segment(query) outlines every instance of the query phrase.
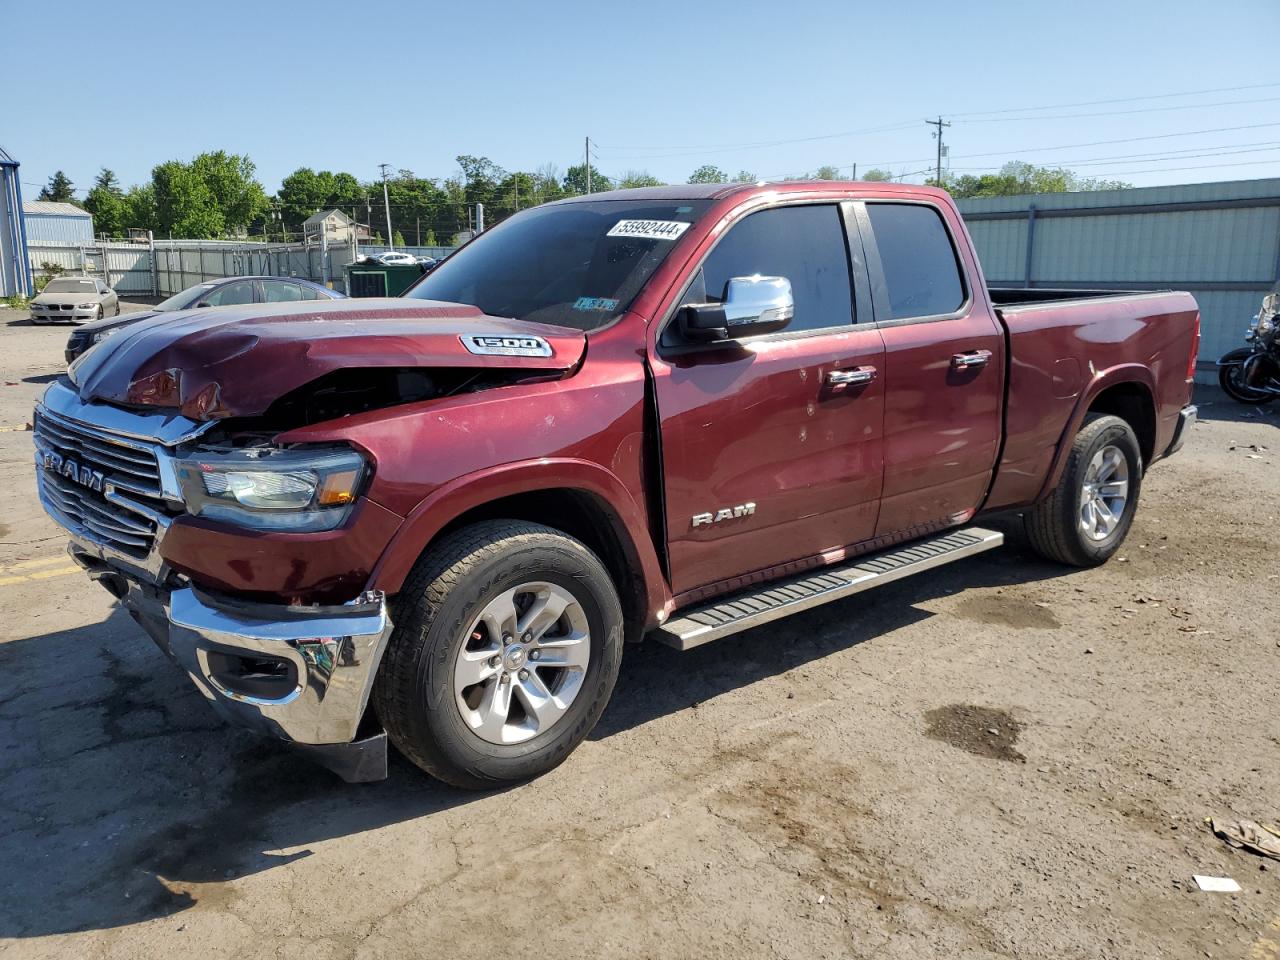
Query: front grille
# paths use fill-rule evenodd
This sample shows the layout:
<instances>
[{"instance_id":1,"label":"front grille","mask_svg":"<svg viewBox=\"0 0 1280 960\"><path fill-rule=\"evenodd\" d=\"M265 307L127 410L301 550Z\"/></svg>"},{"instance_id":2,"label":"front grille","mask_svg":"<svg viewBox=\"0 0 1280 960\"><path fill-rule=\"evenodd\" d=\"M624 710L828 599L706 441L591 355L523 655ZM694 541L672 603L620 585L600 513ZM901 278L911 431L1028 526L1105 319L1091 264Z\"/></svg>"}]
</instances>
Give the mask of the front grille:
<instances>
[{"instance_id":1,"label":"front grille","mask_svg":"<svg viewBox=\"0 0 1280 960\"><path fill-rule=\"evenodd\" d=\"M45 468L40 471L41 489L48 503L74 532L137 559L145 559L152 548L164 510L159 466L155 450L145 444L39 411L34 422L35 442Z\"/></svg>"}]
</instances>

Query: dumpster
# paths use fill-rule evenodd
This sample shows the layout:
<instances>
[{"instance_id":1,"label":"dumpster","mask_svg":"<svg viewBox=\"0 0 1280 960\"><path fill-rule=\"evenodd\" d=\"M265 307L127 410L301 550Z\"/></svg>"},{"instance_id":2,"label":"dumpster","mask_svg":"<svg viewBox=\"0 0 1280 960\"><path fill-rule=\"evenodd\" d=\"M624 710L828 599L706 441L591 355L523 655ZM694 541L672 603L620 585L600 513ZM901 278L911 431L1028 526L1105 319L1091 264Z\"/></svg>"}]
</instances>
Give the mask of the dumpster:
<instances>
[{"instance_id":1,"label":"dumpster","mask_svg":"<svg viewBox=\"0 0 1280 960\"><path fill-rule=\"evenodd\" d=\"M428 270L424 265L412 264L400 264L386 265L375 262L360 263L356 262L345 266L346 291L350 297L397 297Z\"/></svg>"}]
</instances>

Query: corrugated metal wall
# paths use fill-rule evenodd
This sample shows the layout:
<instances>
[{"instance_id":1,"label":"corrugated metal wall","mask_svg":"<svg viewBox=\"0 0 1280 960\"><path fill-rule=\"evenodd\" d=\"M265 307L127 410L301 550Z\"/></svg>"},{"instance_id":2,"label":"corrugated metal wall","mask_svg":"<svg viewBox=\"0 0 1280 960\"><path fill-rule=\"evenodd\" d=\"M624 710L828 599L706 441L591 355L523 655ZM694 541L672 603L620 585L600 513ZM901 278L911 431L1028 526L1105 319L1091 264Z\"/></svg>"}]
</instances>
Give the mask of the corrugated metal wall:
<instances>
[{"instance_id":1,"label":"corrugated metal wall","mask_svg":"<svg viewBox=\"0 0 1280 960\"><path fill-rule=\"evenodd\" d=\"M0 298L31 293L31 279L28 267L24 222L22 214L22 196L18 162L0 148Z\"/></svg>"},{"instance_id":2,"label":"corrugated metal wall","mask_svg":"<svg viewBox=\"0 0 1280 960\"><path fill-rule=\"evenodd\" d=\"M94 243L92 220L89 216L49 215L25 213L25 220L29 244L46 244L89 245Z\"/></svg>"},{"instance_id":3,"label":"corrugated metal wall","mask_svg":"<svg viewBox=\"0 0 1280 960\"><path fill-rule=\"evenodd\" d=\"M1201 366L1206 371L1218 356L1241 344L1243 334L1262 297L1280 278L1280 179L1182 185L1095 192L967 199L958 202L976 246L989 286L1168 288L1191 290L1200 304L1203 327Z\"/></svg>"}]
</instances>

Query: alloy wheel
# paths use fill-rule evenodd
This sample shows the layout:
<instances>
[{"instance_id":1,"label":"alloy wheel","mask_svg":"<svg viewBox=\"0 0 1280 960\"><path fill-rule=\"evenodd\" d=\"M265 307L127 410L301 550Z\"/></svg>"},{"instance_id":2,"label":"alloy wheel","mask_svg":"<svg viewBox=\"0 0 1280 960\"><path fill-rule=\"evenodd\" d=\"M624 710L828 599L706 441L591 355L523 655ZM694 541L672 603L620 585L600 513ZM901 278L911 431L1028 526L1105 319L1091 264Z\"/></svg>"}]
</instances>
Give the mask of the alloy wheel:
<instances>
[{"instance_id":1,"label":"alloy wheel","mask_svg":"<svg viewBox=\"0 0 1280 960\"><path fill-rule=\"evenodd\" d=\"M1096 541L1104 540L1113 533L1121 521L1129 499L1129 464L1124 454L1117 446L1107 445L1097 451L1089 464L1081 490L1079 513L1080 528L1089 539Z\"/></svg>"},{"instance_id":2,"label":"alloy wheel","mask_svg":"<svg viewBox=\"0 0 1280 960\"><path fill-rule=\"evenodd\" d=\"M505 745L520 743L546 732L563 718L581 691L590 656L590 633L587 617L580 602L567 588L547 582L531 582L506 590L488 602L467 632L467 639L457 656L454 668L455 702L464 721L479 738L491 743Z\"/></svg>"}]
</instances>

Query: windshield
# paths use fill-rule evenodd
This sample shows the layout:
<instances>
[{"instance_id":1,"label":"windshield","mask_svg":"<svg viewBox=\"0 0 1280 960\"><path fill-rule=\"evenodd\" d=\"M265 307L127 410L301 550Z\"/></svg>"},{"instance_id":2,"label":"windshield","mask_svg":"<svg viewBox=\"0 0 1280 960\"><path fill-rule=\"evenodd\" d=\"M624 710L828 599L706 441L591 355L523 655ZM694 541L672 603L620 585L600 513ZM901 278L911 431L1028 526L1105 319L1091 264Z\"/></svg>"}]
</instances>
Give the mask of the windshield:
<instances>
[{"instance_id":1,"label":"windshield","mask_svg":"<svg viewBox=\"0 0 1280 960\"><path fill-rule=\"evenodd\" d=\"M678 238L711 204L706 199L662 202L645 201L589 201L543 206L515 215L449 257L404 295L413 298L438 300L473 305L489 315L570 327L588 331L604 326L626 310L643 285L667 256Z\"/></svg>"},{"instance_id":2,"label":"windshield","mask_svg":"<svg viewBox=\"0 0 1280 960\"><path fill-rule=\"evenodd\" d=\"M215 288L215 284L209 283L196 284L175 294L155 305L151 309L157 311L179 310L191 303L199 296Z\"/></svg>"},{"instance_id":3,"label":"windshield","mask_svg":"<svg viewBox=\"0 0 1280 960\"><path fill-rule=\"evenodd\" d=\"M96 292L96 286L93 280L64 278L51 280L44 288L44 292L57 293L73 293Z\"/></svg>"}]
</instances>

